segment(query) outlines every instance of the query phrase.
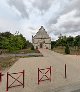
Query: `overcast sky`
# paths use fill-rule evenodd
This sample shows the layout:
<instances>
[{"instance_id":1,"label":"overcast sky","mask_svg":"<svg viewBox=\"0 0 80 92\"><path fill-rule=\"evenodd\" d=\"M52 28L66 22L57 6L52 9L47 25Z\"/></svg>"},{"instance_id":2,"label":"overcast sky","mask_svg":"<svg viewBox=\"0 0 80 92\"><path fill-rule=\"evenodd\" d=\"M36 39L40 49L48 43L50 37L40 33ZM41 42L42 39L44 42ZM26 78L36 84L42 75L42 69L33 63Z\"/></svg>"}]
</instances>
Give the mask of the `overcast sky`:
<instances>
[{"instance_id":1,"label":"overcast sky","mask_svg":"<svg viewBox=\"0 0 80 92\"><path fill-rule=\"evenodd\" d=\"M80 0L0 0L0 32L10 31L12 33L16 33L14 32L18 31L23 34L26 38L26 39L31 41L32 37L33 34L34 36L42 24L46 30L50 36L51 36L52 40L56 40L59 35L60 34L69 36L70 35L74 36L79 35L80 35Z\"/></svg>"}]
</instances>

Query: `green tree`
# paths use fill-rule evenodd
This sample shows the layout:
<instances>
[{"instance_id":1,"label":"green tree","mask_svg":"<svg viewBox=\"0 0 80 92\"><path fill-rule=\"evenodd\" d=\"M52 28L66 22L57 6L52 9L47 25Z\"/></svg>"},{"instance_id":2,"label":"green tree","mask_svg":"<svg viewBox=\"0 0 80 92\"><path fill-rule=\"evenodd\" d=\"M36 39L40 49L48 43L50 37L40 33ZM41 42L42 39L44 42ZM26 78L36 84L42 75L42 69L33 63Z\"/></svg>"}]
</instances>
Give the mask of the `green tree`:
<instances>
[{"instance_id":1,"label":"green tree","mask_svg":"<svg viewBox=\"0 0 80 92\"><path fill-rule=\"evenodd\" d=\"M68 45L66 45L65 49L65 53L68 54L70 54L70 50Z\"/></svg>"},{"instance_id":2,"label":"green tree","mask_svg":"<svg viewBox=\"0 0 80 92\"><path fill-rule=\"evenodd\" d=\"M79 35L75 37L74 40L74 46L80 48L80 35Z\"/></svg>"},{"instance_id":3,"label":"green tree","mask_svg":"<svg viewBox=\"0 0 80 92\"><path fill-rule=\"evenodd\" d=\"M31 49L32 50L34 50L34 46L32 44Z\"/></svg>"},{"instance_id":4,"label":"green tree","mask_svg":"<svg viewBox=\"0 0 80 92\"><path fill-rule=\"evenodd\" d=\"M56 41L51 41L51 48L52 50L55 46L56 48Z\"/></svg>"},{"instance_id":5,"label":"green tree","mask_svg":"<svg viewBox=\"0 0 80 92\"><path fill-rule=\"evenodd\" d=\"M72 47L73 46L74 46L73 42L74 44L74 38L70 36L68 37L67 38L67 44Z\"/></svg>"},{"instance_id":6,"label":"green tree","mask_svg":"<svg viewBox=\"0 0 80 92\"><path fill-rule=\"evenodd\" d=\"M32 45L33 44L28 41L26 41L25 36L24 38L22 34L19 34L19 32L16 32L15 35L14 35L9 32L3 32L5 33L0 33L0 49L6 49L10 52L13 52L14 50L14 52L21 49L27 48L31 48Z\"/></svg>"}]
</instances>

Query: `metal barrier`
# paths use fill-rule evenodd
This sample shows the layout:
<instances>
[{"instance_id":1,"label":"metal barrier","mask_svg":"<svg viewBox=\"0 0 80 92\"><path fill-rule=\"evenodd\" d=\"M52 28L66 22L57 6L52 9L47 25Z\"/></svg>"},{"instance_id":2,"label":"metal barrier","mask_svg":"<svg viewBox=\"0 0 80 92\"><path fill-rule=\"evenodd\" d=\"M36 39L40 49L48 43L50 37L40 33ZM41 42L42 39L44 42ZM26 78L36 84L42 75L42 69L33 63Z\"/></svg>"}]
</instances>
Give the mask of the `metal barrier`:
<instances>
[{"instance_id":1,"label":"metal barrier","mask_svg":"<svg viewBox=\"0 0 80 92\"><path fill-rule=\"evenodd\" d=\"M23 86L24 89L24 71L23 69L23 72L15 73L11 73L10 75L7 71L7 86L6 90L7 92L9 88L20 86ZM14 83L13 81L9 86L9 76L14 79ZM13 77L12 74L20 74L17 78ZM17 81L19 83L21 84L19 85L17 85L13 86L13 84ZM23 81L23 82L21 82L18 80L22 75Z\"/></svg>"},{"instance_id":2,"label":"metal barrier","mask_svg":"<svg viewBox=\"0 0 80 92\"><path fill-rule=\"evenodd\" d=\"M65 63L65 78L67 78L67 65Z\"/></svg>"},{"instance_id":3,"label":"metal barrier","mask_svg":"<svg viewBox=\"0 0 80 92\"><path fill-rule=\"evenodd\" d=\"M24 81L25 71L24 70L21 72L15 73L13 73L9 74L11 73L7 72L7 84L6 91L10 90L8 89L10 88L19 86L23 86L24 89ZM38 68L38 84L39 86L40 82L48 80L51 82L51 68L52 70L51 65L49 68L43 69ZM67 66L66 63L64 69L65 67L64 71L64 75L66 79L67 77ZM2 81L2 76L5 74L2 74L1 70L0 73L0 84ZM10 80L9 79L10 76L13 80L14 78L14 80L10 85L9 82ZM16 81L20 84L18 85L14 85L13 87L13 85ZM11 75L19 75L18 74L20 75L16 78ZM18 79L22 76L22 82Z\"/></svg>"},{"instance_id":4,"label":"metal barrier","mask_svg":"<svg viewBox=\"0 0 80 92\"><path fill-rule=\"evenodd\" d=\"M40 82L43 81L50 80L51 83L51 65L50 68L43 69L39 69L38 67L38 86ZM42 74L42 77L40 79L40 74ZM42 71L47 71L45 73ZM46 79L44 79L42 78L46 77ZM49 73L49 76L46 74Z\"/></svg>"},{"instance_id":5,"label":"metal barrier","mask_svg":"<svg viewBox=\"0 0 80 92\"><path fill-rule=\"evenodd\" d=\"M0 71L0 84L2 81L2 76L4 76L4 73L3 75L1 69Z\"/></svg>"}]
</instances>

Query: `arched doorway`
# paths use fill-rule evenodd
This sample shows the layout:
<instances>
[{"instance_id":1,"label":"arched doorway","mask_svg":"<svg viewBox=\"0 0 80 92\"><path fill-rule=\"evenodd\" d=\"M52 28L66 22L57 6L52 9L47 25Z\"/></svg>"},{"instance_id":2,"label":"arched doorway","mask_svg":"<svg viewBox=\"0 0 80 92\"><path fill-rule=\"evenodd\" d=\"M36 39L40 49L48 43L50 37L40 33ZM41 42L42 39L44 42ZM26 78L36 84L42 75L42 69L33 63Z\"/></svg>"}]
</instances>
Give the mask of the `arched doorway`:
<instances>
[{"instance_id":1,"label":"arched doorway","mask_svg":"<svg viewBox=\"0 0 80 92\"><path fill-rule=\"evenodd\" d=\"M43 44L41 42L40 44L40 48L43 48Z\"/></svg>"},{"instance_id":2,"label":"arched doorway","mask_svg":"<svg viewBox=\"0 0 80 92\"><path fill-rule=\"evenodd\" d=\"M36 49L38 49L38 46L36 46Z\"/></svg>"}]
</instances>

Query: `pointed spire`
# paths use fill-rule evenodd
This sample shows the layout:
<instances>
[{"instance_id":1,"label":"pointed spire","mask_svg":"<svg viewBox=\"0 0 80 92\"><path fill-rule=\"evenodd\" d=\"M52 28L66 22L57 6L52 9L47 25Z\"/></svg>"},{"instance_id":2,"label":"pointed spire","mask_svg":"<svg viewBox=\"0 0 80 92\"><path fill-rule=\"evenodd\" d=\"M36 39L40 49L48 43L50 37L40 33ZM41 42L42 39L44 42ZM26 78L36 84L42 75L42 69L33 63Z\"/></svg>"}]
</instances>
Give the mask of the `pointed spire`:
<instances>
[{"instance_id":1,"label":"pointed spire","mask_svg":"<svg viewBox=\"0 0 80 92\"><path fill-rule=\"evenodd\" d=\"M45 30L43 26L40 26L42 27L38 30Z\"/></svg>"}]
</instances>

